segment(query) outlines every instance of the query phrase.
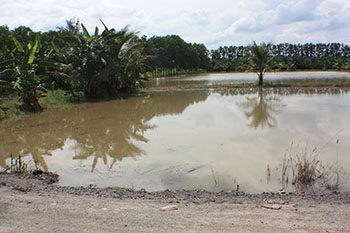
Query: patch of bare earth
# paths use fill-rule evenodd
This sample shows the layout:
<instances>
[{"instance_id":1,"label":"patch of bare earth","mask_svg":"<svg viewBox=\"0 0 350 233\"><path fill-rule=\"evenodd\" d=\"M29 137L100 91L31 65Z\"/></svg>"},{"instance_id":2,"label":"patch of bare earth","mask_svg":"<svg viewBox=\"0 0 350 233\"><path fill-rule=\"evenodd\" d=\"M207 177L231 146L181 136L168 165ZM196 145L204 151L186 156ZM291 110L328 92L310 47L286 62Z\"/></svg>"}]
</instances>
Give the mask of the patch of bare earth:
<instances>
[{"instance_id":1,"label":"patch of bare earth","mask_svg":"<svg viewBox=\"0 0 350 233\"><path fill-rule=\"evenodd\" d=\"M280 193L267 193L251 195L233 191L215 193L207 192L203 190L150 192L144 190L136 191L128 189L116 188L101 189L95 186L83 187L62 187L52 184L53 180L49 175L42 174L37 176L0 174L0 232L350 232L350 193L313 194L293 193L288 194Z\"/></svg>"}]
</instances>

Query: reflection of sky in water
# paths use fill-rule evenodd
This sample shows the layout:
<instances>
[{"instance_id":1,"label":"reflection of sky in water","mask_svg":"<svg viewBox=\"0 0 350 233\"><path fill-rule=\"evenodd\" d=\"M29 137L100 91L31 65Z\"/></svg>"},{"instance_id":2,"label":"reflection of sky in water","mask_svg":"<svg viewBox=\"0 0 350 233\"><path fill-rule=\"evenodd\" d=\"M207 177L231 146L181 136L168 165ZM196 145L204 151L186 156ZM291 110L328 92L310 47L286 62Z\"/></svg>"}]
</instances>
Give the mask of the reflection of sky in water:
<instances>
[{"instance_id":1,"label":"reflection of sky in water","mask_svg":"<svg viewBox=\"0 0 350 233\"><path fill-rule=\"evenodd\" d=\"M280 174L273 174L272 182L267 185L265 176L267 164L274 169L282 163L283 155L292 142L304 146L308 138L310 151L315 145L322 149L321 160L335 163L337 154L342 167L349 173L350 169L350 131L348 121L350 113L350 94L334 95L325 94L319 95L285 95L267 94L265 91L242 95L233 95L229 93L200 91L186 92L160 93L145 97L89 104L82 104L61 112L47 112L40 115L27 116L12 126L3 123L0 138L4 143L0 149L3 155L15 149L20 150L25 154L32 154L41 163L45 162L51 171L60 173L62 185L87 185L92 183L102 186L119 186L151 190L193 188L213 190L234 189L238 183L242 191L259 192L278 189L282 186L276 181ZM275 124L271 128L267 125L250 126L254 116L247 118L247 112L257 112L269 105L278 108L276 112L270 113L268 117L274 119ZM341 181L341 189L350 191L350 182L345 176ZM336 141L339 137L340 143L336 148ZM119 153L119 149L126 153Z\"/></svg>"}]
</instances>

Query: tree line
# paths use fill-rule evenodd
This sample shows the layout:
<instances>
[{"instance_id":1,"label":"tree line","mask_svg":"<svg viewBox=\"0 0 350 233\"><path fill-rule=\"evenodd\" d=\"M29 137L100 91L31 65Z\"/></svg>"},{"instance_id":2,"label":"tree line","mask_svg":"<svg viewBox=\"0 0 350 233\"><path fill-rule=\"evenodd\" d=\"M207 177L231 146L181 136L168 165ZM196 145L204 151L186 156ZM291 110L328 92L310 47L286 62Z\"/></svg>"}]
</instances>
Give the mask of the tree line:
<instances>
[{"instance_id":1,"label":"tree line","mask_svg":"<svg viewBox=\"0 0 350 233\"><path fill-rule=\"evenodd\" d=\"M126 27L120 30L109 28L101 20L103 31L96 26L94 32L89 32L84 24L80 23L78 19L74 18L66 21L66 25L47 32L35 32L28 27L22 26L11 31L7 25L0 26L0 109L5 110L1 103L1 99L13 95L18 95L24 111L37 112L43 110L38 99L48 91L58 89L63 90L74 99L79 100L80 98L93 99L113 98L136 93L146 80L153 77L199 72L207 72L258 71L262 75L267 69L276 70L303 70L308 69L327 70L334 69L338 70L349 69L349 59L350 49L348 45L336 43L324 44L292 44L284 43L276 45L263 44L263 49L254 43L250 46L225 46L209 51L204 44L188 43L179 36L175 35L146 37L131 31ZM260 53L268 60L262 61L254 59Z\"/></svg>"},{"instance_id":2,"label":"tree line","mask_svg":"<svg viewBox=\"0 0 350 233\"><path fill-rule=\"evenodd\" d=\"M280 71L311 70L346 70L350 69L350 62L349 58L350 54L350 46L345 44L337 43L319 43L315 44L311 43L301 44L280 43L276 45L270 44L268 48L270 55L274 58L272 63L270 65L268 69ZM228 72L241 72L250 70L250 63L249 58L252 53L251 49L252 45L248 46L224 46L210 52L211 56L211 71Z\"/></svg>"}]
</instances>

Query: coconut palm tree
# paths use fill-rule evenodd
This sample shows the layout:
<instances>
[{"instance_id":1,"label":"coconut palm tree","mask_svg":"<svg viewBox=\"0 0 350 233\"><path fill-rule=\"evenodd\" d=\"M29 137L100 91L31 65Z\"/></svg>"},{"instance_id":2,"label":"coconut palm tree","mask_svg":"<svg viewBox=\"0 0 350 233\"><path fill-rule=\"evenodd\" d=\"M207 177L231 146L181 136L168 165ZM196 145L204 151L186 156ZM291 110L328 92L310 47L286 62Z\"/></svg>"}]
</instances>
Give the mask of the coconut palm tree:
<instances>
[{"instance_id":1,"label":"coconut palm tree","mask_svg":"<svg viewBox=\"0 0 350 233\"><path fill-rule=\"evenodd\" d=\"M258 46L254 40L253 44L250 48L251 55L250 60L252 66L255 71L257 72L259 80L258 85L261 86L263 85L263 76L266 70L266 69L271 62L273 57L271 56L270 49L271 44L267 44L263 43L259 45Z\"/></svg>"}]
</instances>

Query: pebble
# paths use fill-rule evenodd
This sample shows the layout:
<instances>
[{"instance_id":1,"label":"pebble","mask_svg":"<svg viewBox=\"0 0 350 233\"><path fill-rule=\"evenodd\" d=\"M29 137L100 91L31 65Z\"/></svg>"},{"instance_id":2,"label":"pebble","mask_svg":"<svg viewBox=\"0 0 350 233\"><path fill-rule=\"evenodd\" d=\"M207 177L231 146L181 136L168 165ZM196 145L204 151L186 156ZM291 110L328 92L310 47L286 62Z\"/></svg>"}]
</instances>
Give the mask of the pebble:
<instances>
[{"instance_id":1,"label":"pebble","mask_svg":"<svg viewBox=\"0 0 350 233\"><path fill-rule=\"evenodd\" d=\"M166 206L159 209L162 211L167 211L178 210L178 207L175 205L170 205L172 206Z\"/></svg>"}]
</instances>

